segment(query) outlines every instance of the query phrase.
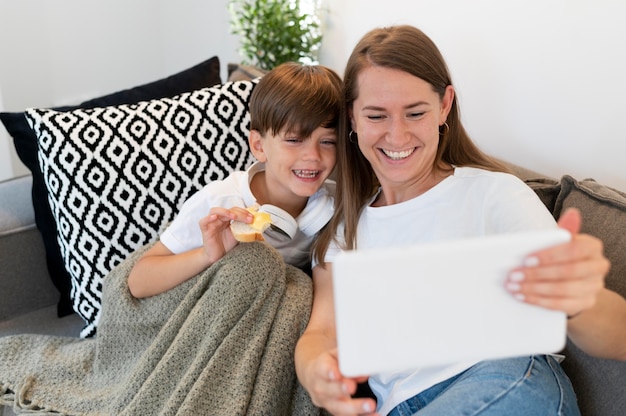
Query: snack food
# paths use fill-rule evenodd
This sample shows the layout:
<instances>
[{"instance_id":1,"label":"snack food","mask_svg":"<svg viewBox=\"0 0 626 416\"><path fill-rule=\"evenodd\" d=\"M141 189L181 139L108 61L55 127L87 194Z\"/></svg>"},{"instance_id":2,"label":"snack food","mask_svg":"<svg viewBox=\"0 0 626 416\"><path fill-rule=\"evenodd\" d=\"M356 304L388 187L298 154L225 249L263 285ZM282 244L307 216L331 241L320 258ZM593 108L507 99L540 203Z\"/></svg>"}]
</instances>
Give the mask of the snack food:
<instances>
[{"instance_id":1,"label":"snack food","mask_svg":"<svg viewBox=\"0 0 626 416\"><path fill-rule=\"evenodd\" d=\"M254 221L250 224L238 221L231 221L230 228L236 240L241 242L264 241L263 232L271 225L271 217L269 213L258 211L259 207L260 206L257 205L246 208L254 215Z\"/></svg>"}]
</instances>

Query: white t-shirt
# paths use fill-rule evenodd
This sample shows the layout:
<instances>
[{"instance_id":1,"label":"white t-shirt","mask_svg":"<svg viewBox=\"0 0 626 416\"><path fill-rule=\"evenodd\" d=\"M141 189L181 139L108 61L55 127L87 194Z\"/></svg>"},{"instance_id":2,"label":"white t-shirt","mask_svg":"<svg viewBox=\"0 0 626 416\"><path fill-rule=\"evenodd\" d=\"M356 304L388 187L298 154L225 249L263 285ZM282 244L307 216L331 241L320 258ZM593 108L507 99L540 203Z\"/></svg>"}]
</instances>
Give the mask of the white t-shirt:
<instances>
[{"instance_id":1,"label":"white t-shirt","mask_svg":"<svg viewBox=\"0 0 626 416\"><path fill-rule=\"evenodd\" d=\"M171 251L176 254L188 251L202 246L202 237L199 226L199 220L207 215L212 207L219 207L230 208L235 206L247 208L256 204L256 199L250 189L250 180L257 173L264 170L264 164L257 162L246 171L233 172L224 180L211 182L189 198L183 205L179 213L167 229L160 235L160 241ZM327 180L321 188L315 194L310 197L304 209L296 219L298 226L297 234L291 239L278 233L266 233L264 237L266 241L280 252L286 263L302 268L307 267L310 263L310 250L313 239L318 231L329 221L334 210L333 203L335 185L333 181Z\"/></svg>"},{"instance_id":2,"label":"white t-shirt","mask_svg":"<svg viewBox=\"0 0 626 416\"><path fill-rule=\"evenodd\" d=\"M357 240L357 249L361 249L437 241L502 233L556 227L555 220L535 193L516 176L473 168L455 168L454 174L420 196L405 202L383 207L366 207L359 220ZM386 414L399 404L426 389L472 366L476 362L463 362L450 365L412 369L406 371L371 375L369 382L378 400L378 413ZM331 244L325 258L330 263L340 250L336 244ZM339 236L343 236L343 230L339 230Z\"/></svg>"}]
</instances>

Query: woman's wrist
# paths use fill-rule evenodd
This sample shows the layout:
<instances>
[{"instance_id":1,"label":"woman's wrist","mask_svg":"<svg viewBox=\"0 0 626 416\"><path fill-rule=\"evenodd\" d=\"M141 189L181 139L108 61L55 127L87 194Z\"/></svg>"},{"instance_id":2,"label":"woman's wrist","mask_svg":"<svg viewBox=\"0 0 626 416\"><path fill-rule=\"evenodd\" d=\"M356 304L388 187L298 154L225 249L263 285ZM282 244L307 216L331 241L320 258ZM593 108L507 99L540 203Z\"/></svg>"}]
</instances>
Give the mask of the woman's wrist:
<instances>
[{"instance_id":1,"label":"woman's wrist","mask_svg":"<svg viewBox=\"0 0 626 416\"><path fill-rule=\"evenodd\" d=\"M573 314L569 315L567 315L567 319L570 320L575 318L582 314L584 311L585 310L581 310Z\"/></svg>"}]
</instances>

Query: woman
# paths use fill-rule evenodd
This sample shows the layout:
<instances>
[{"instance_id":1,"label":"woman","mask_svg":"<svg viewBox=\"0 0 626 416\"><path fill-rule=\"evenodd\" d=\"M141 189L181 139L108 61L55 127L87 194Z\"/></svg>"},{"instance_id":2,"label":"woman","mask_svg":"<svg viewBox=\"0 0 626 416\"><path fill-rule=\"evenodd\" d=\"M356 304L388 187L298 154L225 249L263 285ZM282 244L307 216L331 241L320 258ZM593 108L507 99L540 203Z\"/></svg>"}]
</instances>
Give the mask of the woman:
<instances>
[{"instance_id":1,"label":"woman","mask_svg":"<svg viewBox=\"0 0 626 416\"><path fill-rule=\"evenodd\" d=\"M482 153L472 142L461 124L455 93L445 62L433 41L411 25L372 30L357 45L348 61L344 78L344 112L340 121L337 159L338 181L335 216L317 240L313 274L315 293L311 319L296 348L296 369L300 380L316 404L337 415L369 414L374 413L400 415L412 414L431 415L479 414L484 415L521 414L579 415L576 399L568 379L553 356L537 356L488 361L455 363L446 366L412 369L396 373L371 375L368 381L377 398L351 398L359 384L368 378L345 378L340 374L337 361L332 288L332 259L341 251L555 227L554 219L531 190L496 161ZM539 252L527 259L528 267L511 272L506 288L519 300L567 312L569 336L581 346L591 348L588 329L596 322L603 322L605 330L612 320L601 319L622 306L614 293L602 288L609 264L602 254L602 243L595 238L579 234L580 214L572 209L562 216L559 225L574 234L570 243ZM610 356L621 353L617 336L607 330L598 336L603 340L595 352ZM600 311L594 306L599 298L616 307L610 311Z\"/></svg>"}]
</instances>

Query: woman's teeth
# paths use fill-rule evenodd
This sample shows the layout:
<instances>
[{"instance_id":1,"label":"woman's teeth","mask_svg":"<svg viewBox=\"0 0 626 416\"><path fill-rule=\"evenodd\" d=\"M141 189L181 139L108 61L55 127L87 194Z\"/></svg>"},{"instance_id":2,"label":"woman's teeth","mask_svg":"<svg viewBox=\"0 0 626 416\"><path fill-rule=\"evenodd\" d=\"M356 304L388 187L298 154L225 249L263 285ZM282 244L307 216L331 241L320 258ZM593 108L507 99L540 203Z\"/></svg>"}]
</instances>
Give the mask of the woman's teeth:
<instances>
[{"instance_id":1,"label":"woman's teeth","mask_svg":"<svg viewBox=\"0 0 626 416\"><path fill-rule=\"evenodd\" d=\"M308 179L316 177L319 173L319 171L317 170L294 170L295 175L299 177Z\"/></svg>"},{"instance_id":2,"label":"woman's teeth","mask_svg":"<svg viewBox=\"0 0 626 416\"><path fill-rule=\"evenodd\" d=\"M412 149L396 152L397 151L391 151L383 149L382 150L383 153L388 157L393 160L399 160L407 157L413 153L415 149L416 148L412 148Z\"/></svg>"}]
</instances>

